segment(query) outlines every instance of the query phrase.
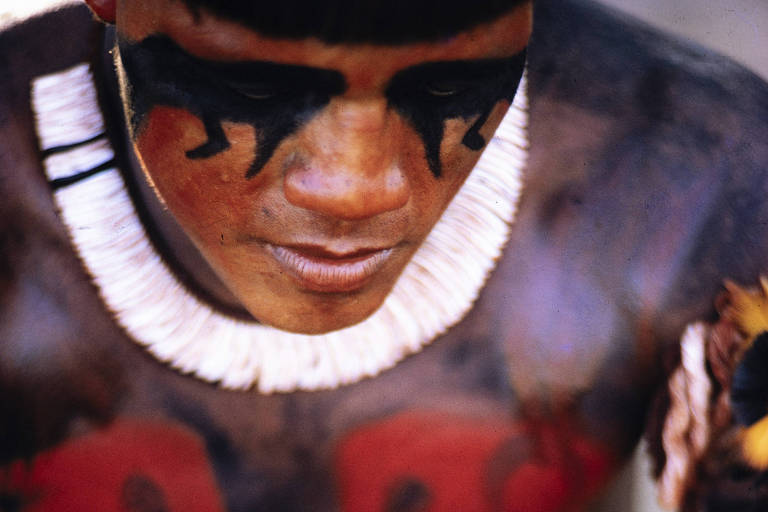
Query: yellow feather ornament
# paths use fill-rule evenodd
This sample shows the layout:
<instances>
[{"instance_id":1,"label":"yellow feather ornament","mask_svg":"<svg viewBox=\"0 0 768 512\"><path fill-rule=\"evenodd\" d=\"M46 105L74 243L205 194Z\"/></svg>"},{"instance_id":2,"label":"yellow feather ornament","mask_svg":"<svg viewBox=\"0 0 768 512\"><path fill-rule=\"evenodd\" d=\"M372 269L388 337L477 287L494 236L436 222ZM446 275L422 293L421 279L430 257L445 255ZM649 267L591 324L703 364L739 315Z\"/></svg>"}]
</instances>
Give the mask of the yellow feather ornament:
<instances>
[{"instance_id":1,"label":"yellow feather ornament","mask_svg":"<svg viewBox=\"0 0 768 512\"><path fill-rule=\"evenodd\" d=\"M725 313L731 321L735 323L750 341L748 347L759 334L768 330L768 278L760 277L760 289L750 288L743 288L729 280L724 283L730 295L731 302Z\"/></svg>"},{"instance_id":2,"label":"yellow feather ornament","mask_svg":"<svg viewBox=\"0 0 768 512\"><path fill-rule=\"evenodd\" d=\"M754 468L762 470L768 468L768 416L765 416L759 421L748 428L744 430L742 441L742 453L747 463Z\"/></svg>"},{"instance_id":3,"label":"yellow feather ornament","mask_svg":"<svg viewBox=\"0 0 768 512\"><path fill-rule=\"evenodd\" d=\"M730 281L724 283L730 295L730 302L724 313L727 318L735 324L748 340L743 349L742 358L734 374L731 402L734 415L739 422L746 425L741 435L741 447L743 456L746 462L755 469L762 470L768 469L768 415L758 416L764 413L768 414L768 362L765 358L768 354L768 279L761 277L759 288L743 288Z\"/></svg>"}]
</instances>

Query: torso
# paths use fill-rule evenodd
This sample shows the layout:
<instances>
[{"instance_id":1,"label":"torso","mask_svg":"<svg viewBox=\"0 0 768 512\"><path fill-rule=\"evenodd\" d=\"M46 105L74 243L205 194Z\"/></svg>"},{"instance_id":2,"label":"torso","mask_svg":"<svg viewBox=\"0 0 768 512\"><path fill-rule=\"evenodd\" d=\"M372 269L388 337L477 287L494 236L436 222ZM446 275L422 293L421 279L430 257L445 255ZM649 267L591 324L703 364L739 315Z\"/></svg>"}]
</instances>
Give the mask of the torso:
<instances>
[{"instance_id":1,"label":"torso","mask_svg":"<svg viewBox=\"0 0 768 512\"><path fill-rule=\"evenodd\" d=\"M662 356L674 348L686 323L710 317L723 277L752 282L765 267L761 257L768 245L768 208L759 200L768 186L768 128L744 106L756 96L768 105L768 88L754 80L738 96L727 74L705 77L695 63L686 71L655 54L661 44L634 28L625 49L608 49L605 42L628 33L602 14L589 18L599 29L586 34L588 9L568 5L553 15L544 2L537 13L540 26L574 23L573 30L535 31L530 55L531 153L520 210L504 255L473 309L460 323L420 352L375 377L333 390L264 395L251 391L228 391L170 369L145 352L113 322L69 246L65 230L57 218L38 155L27 94L30 78L92 59L100 29L76 44L62 30L45 32L62 39L28 51L39 58L19 64L19 41L33 41L47 19L5 33L0 41L2 69L14 71L0 96L16 99L0 109L0 130L5 141L0 152L1 233L0 270L0 383L3 444L0 450L0 495L45 509L99 502L98 510L402 510L492 510L539 502L526 510L552 510L602 482L637 440L650 395L663 373ZM90 17L83 9L71 9L65 26L91 26ZM721 109L718 123L710 122L707 109ZM628 72L624 55L635 55L633 73ZM36 457L26 470L19 462L21 457Z\"/></svg>"}]
</instances>

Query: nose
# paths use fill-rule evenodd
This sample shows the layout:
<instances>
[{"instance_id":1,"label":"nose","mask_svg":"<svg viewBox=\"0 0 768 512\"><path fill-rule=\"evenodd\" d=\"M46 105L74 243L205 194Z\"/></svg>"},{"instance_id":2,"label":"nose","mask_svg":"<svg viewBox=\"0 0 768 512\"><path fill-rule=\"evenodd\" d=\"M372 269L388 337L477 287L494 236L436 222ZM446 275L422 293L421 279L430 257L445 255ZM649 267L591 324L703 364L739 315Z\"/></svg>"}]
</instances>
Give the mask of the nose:
<instances>
[{"instance_id":1,"label":"nose","mask_svg":"<svg viewBox=\"0 0 768 512\"><path fill-rule=\"evenodd\" d=\"M360 220L400 208L408 202L411 191L410 184L399 164L403 127L401 118L387 109L386 99L352 100L335 97L323 111L310 121L300 134L300 154L286 169L284 177L284 193L287 200L294 205L345 220Z\"/></svg>"}]
</instances>

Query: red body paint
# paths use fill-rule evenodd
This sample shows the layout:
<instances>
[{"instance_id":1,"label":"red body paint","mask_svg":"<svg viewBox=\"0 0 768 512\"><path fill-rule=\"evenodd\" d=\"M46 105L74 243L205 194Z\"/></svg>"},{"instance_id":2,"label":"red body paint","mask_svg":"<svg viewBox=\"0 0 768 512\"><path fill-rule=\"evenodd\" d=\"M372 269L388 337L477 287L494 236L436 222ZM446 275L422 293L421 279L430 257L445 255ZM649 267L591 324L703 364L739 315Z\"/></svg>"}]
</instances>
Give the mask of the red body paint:
<instances>
[{"instance_id":1,"label":"red body paint","mask_svg":"<svg viewBox=\"0 0 768 512\"><path fill-rule=\"evenodd\" d=\"M201 439L190 431L175 423L135 420L118 422L105 429L72 439L36 457L28 465L19 460L5 470L8 490L21 495L24 512L81 512L85 511L116 512L140 510L144 507L171 512L217 512L225 509Z\"/></svg>"},{"instance_id":2,"label":"red body paint","mask_svg":"<svg viewBox=\"0 0 768 512\"><path fill-rule=\"evenodd\" d=\"M497 511L542 512L572 510L585 501L607 479L612 460L597 443L576 435L573 431L537 426L536 437L531 434L535 430L523 424L513 424L505 417L478 419L439 413L407 413L382 422L362 427L339 444L336 463L342 511L349 512L388 511L393 503L407 498L396 496L406 482L419 482L422 491L408 509L426 512L449 511L476 512Z\"/></svg>"}]
</instances>

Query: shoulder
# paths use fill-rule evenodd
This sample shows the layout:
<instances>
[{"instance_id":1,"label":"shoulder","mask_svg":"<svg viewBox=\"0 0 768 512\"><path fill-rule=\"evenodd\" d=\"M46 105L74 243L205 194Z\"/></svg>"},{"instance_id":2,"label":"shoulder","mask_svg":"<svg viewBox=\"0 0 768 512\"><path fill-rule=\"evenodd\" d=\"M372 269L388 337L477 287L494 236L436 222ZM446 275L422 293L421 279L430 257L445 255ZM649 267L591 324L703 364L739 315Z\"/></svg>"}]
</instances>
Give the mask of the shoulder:
<instances>
[{"instance_id":1,"label":"shoulder","mask_svg":"<svg viewBox=\"0 0 768 512\"><path fill-rule=\"evenodd\" d=\"M530 207L536 210L536 229L546 231L563 244L601 260L600 272L614 290L621 290L627 302L650 304L659 313L654 322L665 336L678 336L685 322L709 314L724 277L753 282L760 272L768 272L768 202L762 200L768 188L768 84L738 65L703 48L680 41L611 10L586 1L541 1L537 3L529 66L531 94L531 132Z\"/></svg>"},{"instance_id":2,"label":"shoulder","mask_svg":"<svg viewBox=\"0 0 768 512\"><path fill-rule=\"evenodd\" d=\"M7 313L13 302L8 297L15 285L23 281L40 280L47 262L69 252L68 240L57 218L49 187L42 169L41 152L35 131L34 113L31 103L31 85L36 78L68 67L87 58L84 46L75 35L83 32L84 12L79 8L70 8L20 23L0 32L0 193L4 199L0 203L0 291L3 297L3 311ZM63 272L67 267L55 264Z\"/></svg>"},{"instance_id":3,"label":"shoulder","mask_svg":"<svg viewBox=\"0 0 768 512\"><path fill-rule=\"evenodd\" d=\"M4 248L3 255L5 260L12 256L31 255L28 250L12 250L12 245L45 239L53 253L55 245L68 245L56 217L49 186L43 174L41 149L35 132L35 119L31 98L31 86L37 78L66 69L78 63L89 60L94 51L92 30L93 22L85 7L71 7L42 15L11 26L0 32L0 192L4 200L0 203L0 231ZM4 268L11 264L6 262Z\"/></svg>"},{"instance_id":4,"label":"shoulder","mask_svg":"<svg viewBox=\"0 0 768 512\"><path fill-rule=\"evenodd\" d=\"M11 114L18 116L28 109L29 85L34 78L65 69L76 63L88 60L93 56L97 34L97 25L84 5L73 5L54 11L45 13L10 25L0 31L0 88L4 92L0 98L0 110L4 115L0 119L5 125Z\"/></svg>"},{"instance_id":5,"label":"shoulder","mask_svg":"<svg viewBox=\"0 0 768 512\"><path fill-rule=\"evenodd\" d=\"M115 358L106 348L106 341L116 336L116 329L101 307L89 282L71 250L68 238L57 217L49 186L42 171L40 150L34 130L34 119L30 101L30 85L35 78L66 69L79 62L88 61L94 49L91 30L95 25L85 7L72 7L11 26L0 33L0 355L0 429L5 433L0 448L0 461L33 451L56 440L78 416L103 417L111 405L120 375Z\"/></svg>"},{"instance_id":6,"label":"shoulder","mask_svg":"<svg viewBox=\"0 0 768 512\"><path fill-rule=\"evenodd\" d=\"M682 179L704 174L727 174L732 178L755 178L754 169L768 163L768 84L741 66L704 48L680 41L616 12L589 2L569 0L557 2L543 0L537 4L536 25L531 46L530 67L534 129L537 121L546 126L560 121L552 115L578 112L606 130L595 147L603 152L602 157L616 159L642 156L643 164L663 167L666 174ZM574 126L574 139L586 140L577 134L580 126Z\"/></svg>"},{"instance_id":7,"label":"shoulder","mask_svg":"<svg viewBox=\"0 0 768 512\"><path fill-rule=\"evenodd\" d=\"M94 55L97 32L97 27L86 7L77 5L46 13L11 25L0 30L0 121L2 130L16 129L17 133L12 139L4 138L0 144L4 154L30 131L32 115L29 99L30 84L37 77L63 70L77 63L89 60Z\"/></svg>"},{"instance_id":8,"label":"shoulder","mask_svg":"<svg viewBox=\"0 0 768 512\"><path fill-rule=\"evenodd\" d=\"M506 349L517 392L533 396L551 388L564 395L590 390L584 402L602 404L587 415L608 426L628 410L640 411L634 421L640 424L649 391L661 376L661 350L675 350L687 324L711 317L725 278L752 284L760 273L768 273L768 202L762 199L768 189L768 87L762 80L725 58L680 41L589 2L572 0L537 0L528 66L530 152L519 209L507 248L487 288Z\"/></svg>"},{"instance_id":9,"label":"shoulder","mask_svg":"<svg viewBox=\"0 0 768 512\"><path fill-rule=\"evenodd\" d=\"M39 146L34 129L34 115L30 98L31 84L36 78L66 69L77 63L90 60L94 52L95 24L85 7L73 6L68 8L38 16L11 26L0 32L0 184L4 197L11 201L3 201L3 207L12 208L14 198L25 204L31 199L36 200L49 197L49 192L41 171Z\"/></svg>"}]
</instances>

